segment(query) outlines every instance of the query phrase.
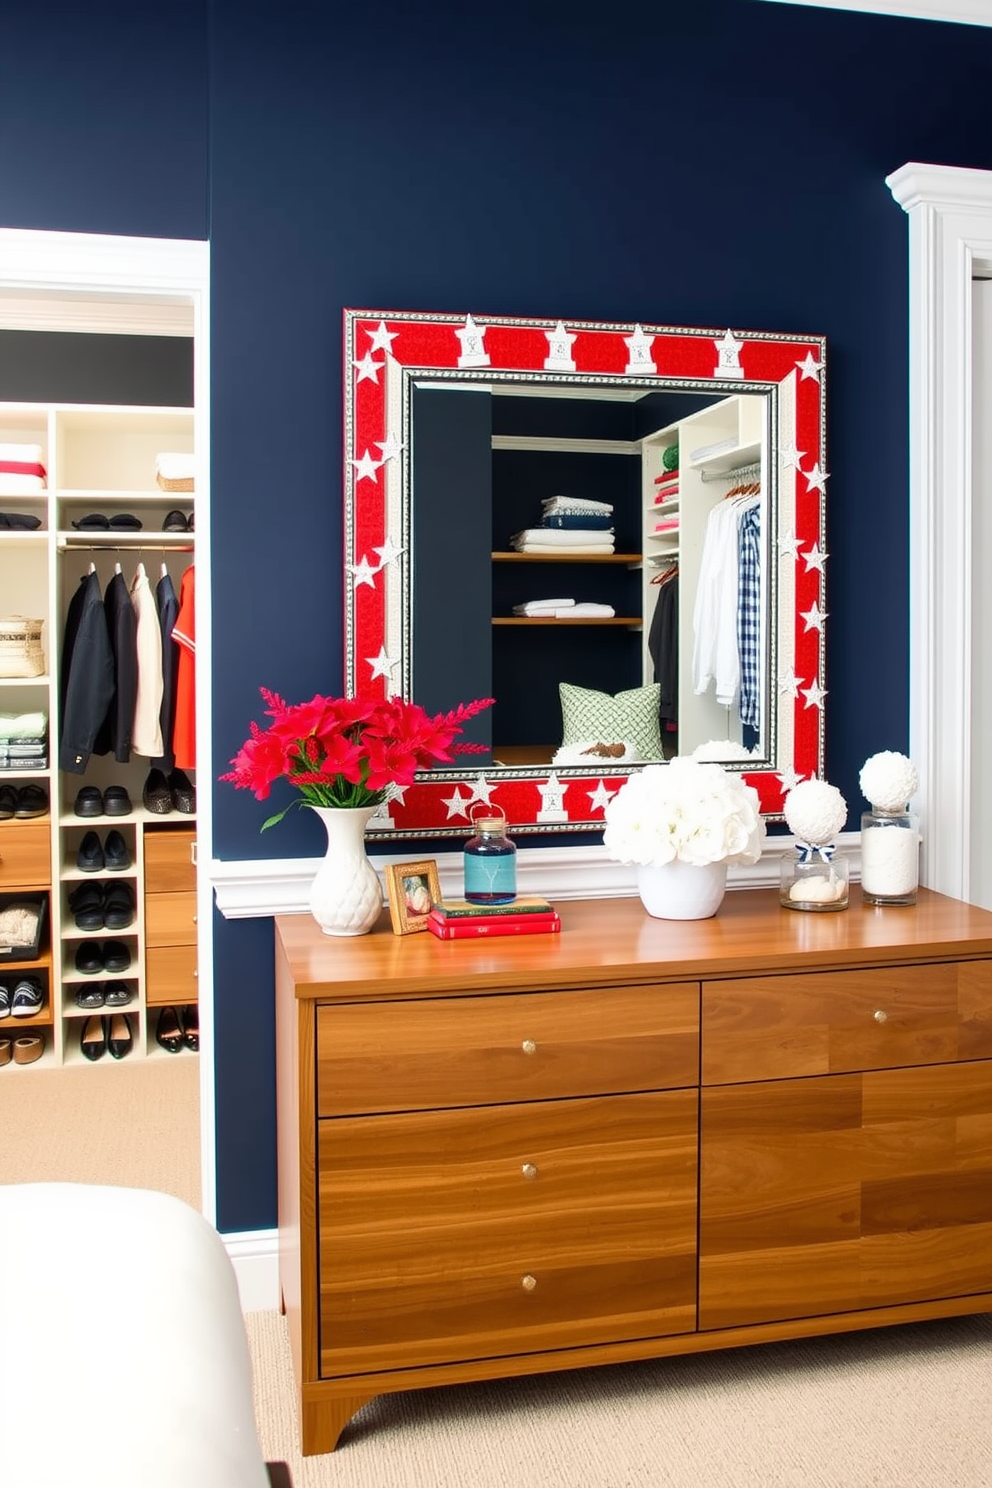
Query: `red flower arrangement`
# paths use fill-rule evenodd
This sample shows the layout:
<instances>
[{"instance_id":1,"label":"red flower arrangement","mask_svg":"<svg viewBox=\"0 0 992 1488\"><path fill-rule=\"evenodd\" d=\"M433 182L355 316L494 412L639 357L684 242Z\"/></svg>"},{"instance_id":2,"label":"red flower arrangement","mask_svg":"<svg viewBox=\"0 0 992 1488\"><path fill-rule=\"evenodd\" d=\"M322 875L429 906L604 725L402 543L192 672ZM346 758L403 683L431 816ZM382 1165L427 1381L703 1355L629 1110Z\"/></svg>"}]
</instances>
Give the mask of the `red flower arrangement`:
<instances>
[{"instance_id":1,"label":"red flower arrangement","mask_svg":"<svg viewBox=\"0 0 992 1488\"><path fill-rule=\"evenodd\" d=\"M240 789L250 789L260 801L267 799L273 784L282 777L301 792L297 800L263 823L262 830L280 821L293 804L341 808L376 806L389 798L392 788L411 785L418 770L451 760L455 754L486 752L487 745L454 742L464 723L494 703L492 698L479 699L432 718L419 705L399 699L333 698L317 695L307 703L288 704L275 693L260 688L271 723L265 730L252 721L250 737L231 761L232 770L218 777Z\"/></svg>"}]
</instances>

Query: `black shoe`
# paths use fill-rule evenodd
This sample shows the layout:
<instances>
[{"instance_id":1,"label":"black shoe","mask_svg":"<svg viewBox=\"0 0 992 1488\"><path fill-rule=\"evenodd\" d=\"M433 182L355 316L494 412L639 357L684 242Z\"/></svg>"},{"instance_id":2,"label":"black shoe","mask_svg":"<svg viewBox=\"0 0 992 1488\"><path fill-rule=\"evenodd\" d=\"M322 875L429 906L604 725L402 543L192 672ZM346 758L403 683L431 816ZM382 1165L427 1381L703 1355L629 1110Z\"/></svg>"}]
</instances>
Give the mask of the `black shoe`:
<instances>
[{"instance_id":1,"label":"black shoe","mask_svg":"<svg viewBox=\"0 0 992 1488\"><path fill-rule=\"evenodd\" d=\"M198 1006L194 1004L181 1007L180 1012L184 1043L188 1049L196 1052L199 1048Z\"/></svg>"},{"instance_id":2,"label":"black shoe","mask_svg":"<svg viewBox=\"0 0 992 1488\"><path fill-rule=\"evenodd\" d=\"M134 990L126 982L116 980L106 982L105 993L105 1005L109 1008L117 1008L127 1006L134 1000Z\"/></svg>"},{"instance_id":3,"label":"black shoe","mask_svg":"<svg viewBox=\"0 0 992 1488\"><path fill-rule=\"evenodd\" d=\"M77 794L74 805L74 815L81 817L94 817L102 815L104 810L103 795L97 787L91 786L86 786L81 788Z\"/></svg>"},{"instance_id":4,"label":"black shoe","mask_svg":"<svg viewBox=\"0 0 992 1488\"><path fill-rule=\"evenodd\" d=\"M172 804L175 810L184 814L195 815L196 807L196 800L195 789L185 772L179 769L173 769L168 778L168 786L170 791Z\"/></svg>"},{"instance_id":5,"label":"black shoe","mask_svg":"<svg viewBox=\"0 0 992 1488\"><path fill-rule=\"evenodd\" d=\"M77 972L89 976L101 973L105 968L104 951L99 943L88 943L84 941L77 948L74 959L74 965Z\"/></svg>"},{"instance_id":6,"label":"black shoe","mask_svg":"<svg viewBox=\"0 0 992 1488\"><path fill-rule=\"evenodd\" d=\"M128 870L131 866L131 856L126 842L122 834L118 830L114 829L107 833L103 849L106 871L111 872L119 872Z\"/></svg>"},{"instance_id":7,"label":"black shoe","mask_svg":"<svg viewBox=\"0 0 992 1488\"><path fill-rule=\"evenodd\" d=\"M81 872L94 873L103 871L105 864L105 853L99 837L95 831L89 830L84 835L77 851L76 866Z\"/></svg>"},{"instance_id":8,"label":"black shoe","mask_svg":"<svg viewBox=\"0 0 992 1488\"><path fill-rule=\"evenodd\" d=\"M160 815L169 814L173 808L172 795L170 787L162 771L156 768L151 768L143 788L143 804L148 811Z\"/></svg>"},{"instance_id":9,"label":"black shoe","mask_svg":"<svg viewBox=\"0 0 992 1488\"><path fill-rule=\"evenodd\" d=\"M74 995L75 1005L81 1009L94 1010L102 1008L105 1003L105 988L103 982L97 982L92 984L80 987L76 991Z\"/></svg>"},{"instance_id":10,"label":"black shoe","mask_svg":"<svg viewBox=\"0 0 992 1488\"><path fill-rule=\"evenodd\" d=\"M39 979L32 976L24 976L19 979L13 989L11 1008L12 1017L28 1018L37 1016L43 1007L44 995Z\"/></svg>"},{"instance_id":11,"label":"black shoe","mask_svg":"<svg viewBox=\"0 0 992 1488\"><path fill-rule=\"evenodd\" d=\"M183 1049L184 1037L176 1008L171 1006L162 1008L158 1017L156 1031L156 1040L162 1048L171 1053L178 1053Z\"/></svg>"},{"instance_id":12,"label":"black shoe","mask_svg":"<svg viewBox=\"0 0 992 1488\"><path fill-rule=\"evenodd\" d=\"M104 895L102 887L94 882L79 886L68 894L69 907L74 916L76 927L85 931L102 930L105 924Z\"/></svg>"},{"instance_id":13,"label":"black shoe","mask_svg":"<svg viewBox=\"0 0 992 1488\"><path fill-rule=\"evenodd\" d=\"M89 1061L95 1061L101 1058L107 1050L106 1025L106 1018L101 1016L93 1016L86 1020L80 1036L80 1047L83 1054Z\"/></svg>"},{"instance_id":14,"label":"black shoe","mask_svg":"<svg viewBox=\"0 0 992 1488\"><path fill-rule=\"evenodd\" d=\"M47 790L37 785L28 785L18 788L14 813L14 817L18 819L33 819L47 814L49 810L49 798Z\"/></svg>"},{"instance_id":15,"label":"black shoe","mask_svg":"<svg viewBox=\"0 0 992 1488\"><path fill-rule=\"evenodd\" d=\"M105 886L103 897L104 926L109 930L119 931L128 928L135 920L135 902L133 890L128 882L116 882Z\"/></svg>"},{"instance_id":16,"label":"black shoe","mask_svg":"<svg viewBox=\"0 0 992 1488\"><path fill-rule=\"evenodd\" d=\"M108 1029L107 1044L112 1057L119 1060L127 1056L131 1051L133 1044L133 1038L130 1019L126 1014L116 1013L104 1019Z\"/></svg>"},{"instance_id":17,"label":"black shoe","mask_svg":"<svg viewBox=\"0 0 992 1488\"><path fill-rule=\"evenodd\" d=\"M0 819L9 819L14 817L17 801L17 792L10 784L4 784L0 789Z\"/></svg>"},{"instance_id":18,"label":"black shoe","mask_svg":"<svg viewBox=\"0 0 992 1488\"><path fill-rule=\"evenodd\" d=\"M123 816L130 815L132 808L132 803L126 788L120 785L112 785L107 787L103 793L103 812L109 816Z\"/></svg>"},{"instance_id":19,"label":"black shoe","mask_svg":"<svg viewBox=\"0 0 992 1488\"><path fill-rule=\"evenodd\" d=\"M126 944L118 940L109 940L103 945L102 960L102 968L108 972L117 975L127 971L131 964L131 954Z\"/></svg>"}]
</instances>

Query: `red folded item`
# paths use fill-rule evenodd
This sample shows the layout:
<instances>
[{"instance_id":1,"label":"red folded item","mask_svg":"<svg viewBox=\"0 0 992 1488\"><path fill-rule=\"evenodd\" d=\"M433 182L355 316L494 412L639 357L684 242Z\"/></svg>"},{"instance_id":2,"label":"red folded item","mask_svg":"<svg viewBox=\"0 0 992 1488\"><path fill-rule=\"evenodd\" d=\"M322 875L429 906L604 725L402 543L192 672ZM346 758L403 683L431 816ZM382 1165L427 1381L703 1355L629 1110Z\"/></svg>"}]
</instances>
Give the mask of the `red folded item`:
<instances>
[{"instance_id":1,"label":"red folded item","mask_svg":"<svg viewBox=\"0 0 992 1488\"><path fill-rule=\"evenodd\" d=\"M5 473L46 477L46 469L42 464L37 463L0 459L0 473Z\"/></svg>"}]
</instances>

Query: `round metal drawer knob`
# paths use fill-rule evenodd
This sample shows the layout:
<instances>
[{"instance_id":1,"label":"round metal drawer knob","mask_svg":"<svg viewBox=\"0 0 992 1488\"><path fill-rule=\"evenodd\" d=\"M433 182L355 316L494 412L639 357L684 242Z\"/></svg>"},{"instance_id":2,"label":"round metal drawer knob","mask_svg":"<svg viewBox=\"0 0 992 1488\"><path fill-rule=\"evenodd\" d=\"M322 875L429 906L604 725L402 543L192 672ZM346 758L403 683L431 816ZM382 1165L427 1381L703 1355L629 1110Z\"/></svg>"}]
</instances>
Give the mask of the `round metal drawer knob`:
<instances>
[{"instance_id":1,"label":"round metal drawer knob","mask_svg":"<svg viewBox=\"0 0 992 1488\"><path fill-rule=\"evenodd\" d=\"M521 1279L521 1284L524 1290L529 1291L533 1291L537 1285L537 1280L532 1274L525 1274Z\"/></svg>"},{"instance_id":2,"label":"round metal drawer knob","mask_svg":"<svg viewBox=\"0 0 992 1488\"><path fill-rule=\"evenodd\" d=\"M528 1162L523 1164L521 1170L524 1177L529 1180L537 1179L538 1171L537 1167L533 1164Z\"/></svg>"},{"instance_id":3,"label":"round metal drawer knob","mask_svg":"<svg viewBox=\"0 0 992 1488\"><path fill-rule=\"evenodd\" d=\"M883 1023L887 1021L888 1015L884 1010L878 1009L873 1013L874 1020L879 1023Z\"/></svg>"},{"instance_id":4,"label":"round metal drawer knob","mask_svg":"<svg viewBox=\"0 0 992 1488\"><path fill-rule=\"evenodd\" d=\"M522 1051L527 1055L534 1055L537 1051L537 1045L533 1040L525 1039L522 1044Z\"/></svg>"}]
</instances>

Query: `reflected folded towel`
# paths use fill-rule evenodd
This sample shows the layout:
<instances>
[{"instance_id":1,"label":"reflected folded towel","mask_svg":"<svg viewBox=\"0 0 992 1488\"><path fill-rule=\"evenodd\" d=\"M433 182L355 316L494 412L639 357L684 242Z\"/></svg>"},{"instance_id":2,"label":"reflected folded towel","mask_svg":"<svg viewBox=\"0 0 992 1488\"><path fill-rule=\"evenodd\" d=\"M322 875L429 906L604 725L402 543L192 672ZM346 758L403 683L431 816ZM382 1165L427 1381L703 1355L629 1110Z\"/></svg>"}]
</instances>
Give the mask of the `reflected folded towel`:
<instances>
[{"instance_id":1,"label":"reflected folded towel","mask_svg":"<svg viewBox=\"0 0 992 1488\"><path fill-rule=\"evenodd\" d=\"M552 496L541 501L542 510L547 513L559 511L571 510L604 513L613 513L613 504L588 499L568 497L561 495Z\"/></svg>"},{"instance_id":2,"label":"reflected folded towel","mask_svg":"<svg viewBox=\"0 0 992 1488\"><path fill-rule=\"evenodd\" d=\"M569 608L556 611L555 618L569 619L588 618L609 618L615 616L615 608L605 603L589 602L579 602Z\"/></svg>"},{"instance_id":3,"label":"reflected folded towel","mask_svg":"<svg viewBox=\"0 0 992 1488\"><path fill-rule=\"evenodd\" d=\"M545 614L574 606L575 600L568 598L553 598L549 599L529 601L513 606L513 614L518 615L530 615L538 613Z\"/></svg>"},{"instance_id":4,"label":"reflected folded towel","mask_svg":"<svg viewBox=\"0 0 992 1488\"><path fill-rule=\"evenodd\" d=\"M45 739L47 732L48 718L42 710L22 714L0 713L0 737L11 739L28 740Z\"/></svg>"},{"instance_id":5,"label":"reflected folded towel","mask_svg":"<svg viewBox=\"0 0 992 1488\"><path fill-rule=\"evenodd\" d=\"M566 548L582 546L589 542L598 544L607 543L612 547L613 533L586 529L575 529L563 530L540 527L524 530L513 535L510 540L511 547L519 549L522 543L538 542L545 546Z\"/></svg>"},{"instance_id":6,"label":"reflected folded towel","mask_svg":"<svg viewBox=\"0 0 992 1488\"><path fill-rule=\"evenodd\" d=\"M21 494L47 488L47 472L44 464L42 447L38 444L16 443L0 443L0 494Z\"/></svg>"}]
</instances>

